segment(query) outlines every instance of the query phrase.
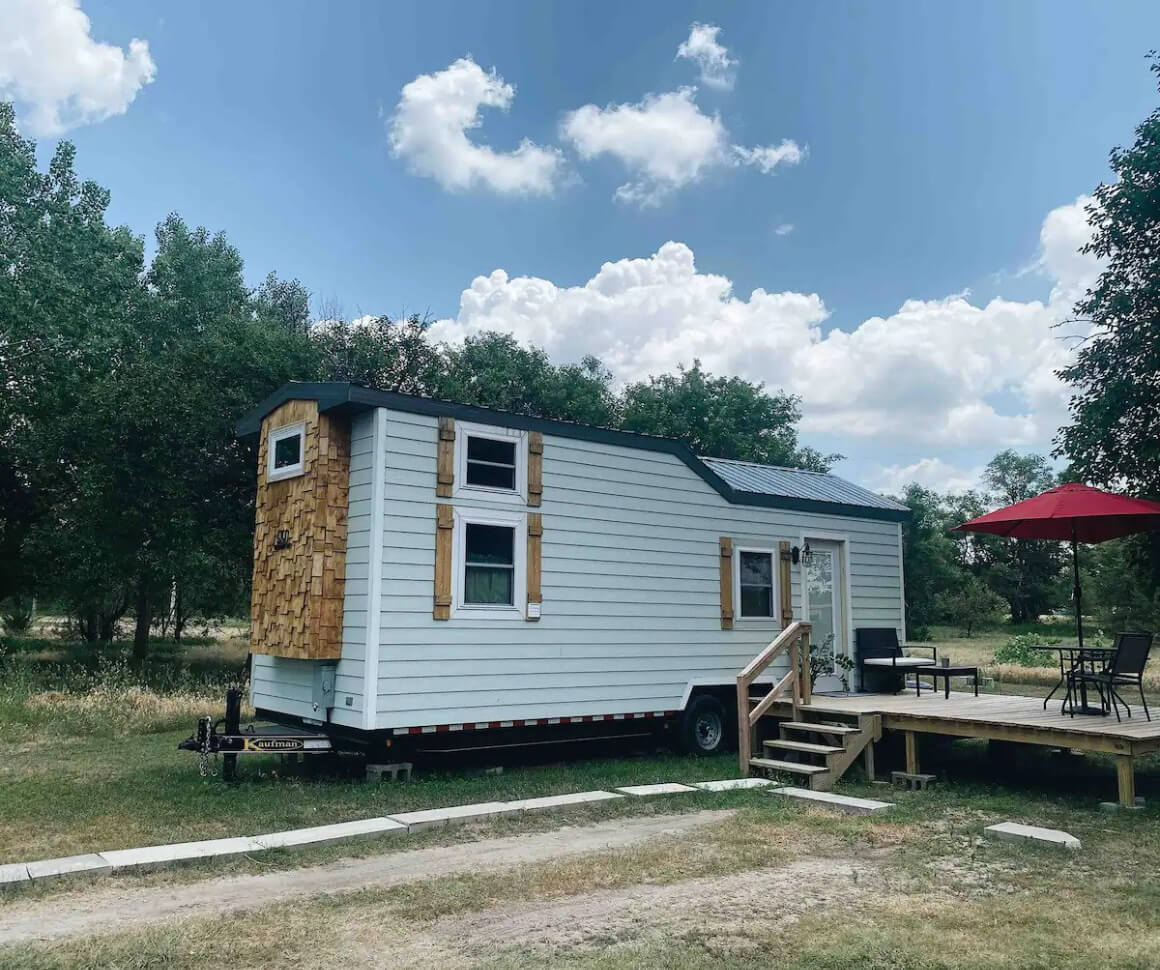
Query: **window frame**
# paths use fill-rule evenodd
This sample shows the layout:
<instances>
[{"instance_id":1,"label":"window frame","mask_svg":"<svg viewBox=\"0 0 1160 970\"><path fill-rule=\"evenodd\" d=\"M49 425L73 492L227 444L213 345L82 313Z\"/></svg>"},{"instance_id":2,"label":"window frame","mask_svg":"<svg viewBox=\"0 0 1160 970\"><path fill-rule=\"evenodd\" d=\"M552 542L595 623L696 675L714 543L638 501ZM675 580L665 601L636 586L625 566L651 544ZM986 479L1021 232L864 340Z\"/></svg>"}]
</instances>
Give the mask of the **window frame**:
<instances>
[{"instance_id":1,"label":"window frame","mask_svg":"<svg viewBox=\"0 0 1160 970\"><path fill-rule=\"evenodd\" d=\"M490 620L522 620L526 618L527 596L527 513L489 509L475 509L455 507L453 515L452 556L452 618L468 618ZM465 602L466 556L466 527L470 524L513 528L513 605L469 604Z\"/></svg>"},{"instance_id":2,"label":"window frame","mask_svg":"<svg viewBox=\"0 0 1160 970\"><path fill-rule=\"evenodd\" d=\"M527 505L528 456L528 437L526 432L510 429L461 422L457 422L455 440L455 463L453 496L475 496L497 501ZM483 438L514 445L515 469L515 488L511 489L469 484L467 479L469 438Z\"/></svg>"},{"instance_id":3,"label":"window frame","mask_svg":"<svg viewBox=\"0 0 1160 970\"><path fill-rule=\"evenodd\" d=\"M765 624L773 623L780 624L778 577L779 549L775 546L753 545L742 545L734 543L733 576L734 623ZM770 615L746 615L742 612L741 579L741 553L755 553L769 556L771 565L771 584Z\"/></svg>"},{"instance_id":4,"label":"window frame","mask_svg":"<svg viewBox=\"0 0 1160 970\"><path fill-rule=\"evenodd\" d=\"M266 482L272 482L305 475L305 447L306 425L303 421L272 429L268 432L266 445L267 455ZM298 462L279 468L275 468L276 443L296 435L299 437Z\"/></svg>"}]
</instances>

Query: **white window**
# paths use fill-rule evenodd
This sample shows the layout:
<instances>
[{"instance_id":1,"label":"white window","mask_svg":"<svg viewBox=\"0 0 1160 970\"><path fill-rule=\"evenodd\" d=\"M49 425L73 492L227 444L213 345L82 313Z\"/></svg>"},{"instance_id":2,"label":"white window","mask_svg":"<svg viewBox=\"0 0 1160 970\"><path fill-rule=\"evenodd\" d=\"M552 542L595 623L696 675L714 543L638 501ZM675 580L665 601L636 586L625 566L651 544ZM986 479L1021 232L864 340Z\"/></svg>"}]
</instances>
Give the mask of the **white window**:
<instances>
[{"instance_id":1,"label":"white window","mask_svg":"<svg viewBox=\"0 0 1160 970\"><path fill-rule=\"evenodd\" d=\"M503 501L526 502L527 488L527 435L522 432L506 429L459 423L456 428L456 447L455 494L488 496Z\"/></svg>"},{"instance_id":2,"label":"white window","mask_svg":"<svg viewBox=\"0 0 1160 970\"><path fill-rule=\"evenodd\" d=\"M523 619L527 597L526 572L527 519L524 513L462 509L456 508L454 515L453 549L454 561L454 615L496 619Z\"/></svg>"},{"instance_id":3,"label":"white window","mask_svg":"<svg viewBox=\"0 0 1160 970\"><path fill-rule=\"evenodd\" d=\"M738 618L770 620L777 617L778 596L777 598L775 565L777 561L777 551L770 549L738 547L735 552L735 596Z\"/></svg>"},{"instance_id":4,"label":"white window","mask_svg":"<svg viewBox=\"0 0 1160 970\"><path fill-rule=\"evenodd\" d=\"M275 429L269 432L267 443L267 481L274 481L304 474L304 451L305 423L299 423Z\"/></svg>"}]
</instances>

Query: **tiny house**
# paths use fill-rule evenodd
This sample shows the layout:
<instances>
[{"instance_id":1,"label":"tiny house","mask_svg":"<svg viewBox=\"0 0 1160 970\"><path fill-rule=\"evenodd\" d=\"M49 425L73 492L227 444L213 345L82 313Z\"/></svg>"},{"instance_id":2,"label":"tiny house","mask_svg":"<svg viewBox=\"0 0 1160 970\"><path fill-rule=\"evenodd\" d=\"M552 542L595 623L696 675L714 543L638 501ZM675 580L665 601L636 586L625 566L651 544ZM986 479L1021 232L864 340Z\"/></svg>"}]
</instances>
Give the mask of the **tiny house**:
<instances>
[{"instance_id":1,"label":"tiny house","mask_svg":"<svg viewBox=\"0 0 1160 970\"><path fill-rule=\"evenodd\" d=\"M334 383L291 383L270 396L239 424L240 434L259 436L253 571L251 701L261 718L312 728L361 747L467 743L469 731L504 737L667 727L688 750L711 752L732 739L728 725L738 672L795 618L812 622L814 651L852 657L854 628L894 626L904 635L901 529L906 507L831 475L698 456L677 441ZM831 664L816 687L840 689L843 670Z\"/></svg>"}]
</instances>

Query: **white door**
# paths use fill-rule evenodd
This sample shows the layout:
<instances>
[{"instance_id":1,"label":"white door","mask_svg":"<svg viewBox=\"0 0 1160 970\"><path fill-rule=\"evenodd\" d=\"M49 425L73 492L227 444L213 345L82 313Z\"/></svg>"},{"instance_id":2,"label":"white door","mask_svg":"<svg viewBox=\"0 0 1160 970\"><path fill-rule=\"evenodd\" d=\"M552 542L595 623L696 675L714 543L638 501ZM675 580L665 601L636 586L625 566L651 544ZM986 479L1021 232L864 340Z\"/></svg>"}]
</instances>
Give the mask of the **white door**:
<instances>
[{"instance_id":1,"label":"white door","mask_svg":"<svg viewBox=\"0 0 1160 970\"><path fill-rule=\"evenodd\" d=\"M812 625L810 644L812 655L849 656L849 647L847 634L845 594L846 584L844 544L831 540L809 539L809 562L803 564L803 599L804 615ZM815 691L843 691L842 675L845 674L849 687L851 679L848 673L835 665L832 660L823 666L815 684Z\"/></svg>"}]
</instances>

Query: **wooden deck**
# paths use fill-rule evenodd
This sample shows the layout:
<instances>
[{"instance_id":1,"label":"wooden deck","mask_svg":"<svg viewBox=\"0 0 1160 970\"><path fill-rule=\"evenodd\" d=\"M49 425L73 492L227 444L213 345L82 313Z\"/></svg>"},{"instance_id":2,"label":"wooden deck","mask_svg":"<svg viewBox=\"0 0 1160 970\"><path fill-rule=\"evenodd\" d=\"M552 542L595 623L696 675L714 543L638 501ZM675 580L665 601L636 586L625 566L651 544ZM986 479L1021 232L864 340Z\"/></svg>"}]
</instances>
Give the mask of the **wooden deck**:
<instances>
[{"instance_id":1,"label":"wooden deck","mask_svg":"<svg viewBox=\"0 0 1160 970\"><path fill-rule=\"evenodd\" d=\"M1134 799L1134 756L1160 750L1160 712L1149 723L1138 706L1133 706L1133 716L1118 723L1114 716L1070 715L1060 714L1058 701L1053 699L1044 710L1042 698L994 694L975 695L953 691L947 699L940 690L917 697L912 692L893 695L814 695L807 709L815 717L829 713L848 716L879 714L884 731L899 731L906 735L907 771L918 772L916 734L934 734L966 738L981 738L1105 753L1116 756L1120 802L1130 806ZM789 704L774 705L770 712L776 716L789 716Z\"/></svg>"}]
</instances>

